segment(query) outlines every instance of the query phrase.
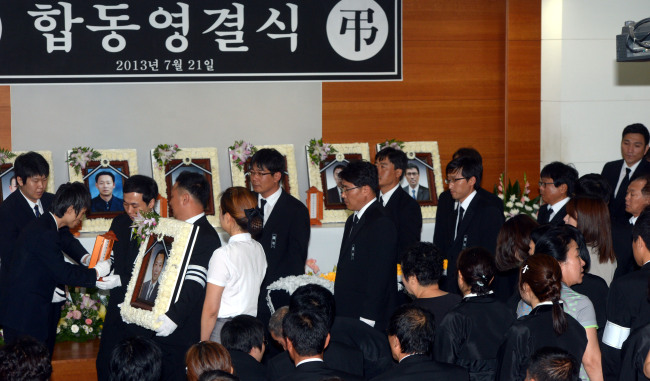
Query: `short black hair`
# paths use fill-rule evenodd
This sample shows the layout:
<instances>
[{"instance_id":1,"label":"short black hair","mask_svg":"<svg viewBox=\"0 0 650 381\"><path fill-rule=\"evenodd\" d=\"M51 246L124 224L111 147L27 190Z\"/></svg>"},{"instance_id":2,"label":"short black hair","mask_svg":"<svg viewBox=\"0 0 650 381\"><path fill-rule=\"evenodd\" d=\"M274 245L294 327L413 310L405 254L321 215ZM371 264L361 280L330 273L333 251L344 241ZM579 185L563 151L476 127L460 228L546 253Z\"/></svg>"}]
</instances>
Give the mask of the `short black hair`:
<instances>
[{"instance_id":1,"label":"short black hair","mask_svg":"<svg viewBox=\"0 0 650 381\"><path fill-rule=\"evenodd\" d=\"M407 164L407 169L415 169L418 173L418 174L420 173L419 168L419 166L411 162L409 162L408 166Z\"/></svg>"},{"instance_id":2,"label":"short black hair","mask_svg":"<svg viewBox=\"0 0 650 381\"><path fill-rule=\"evenodd\" d=\"M650 134L646 126L640 123L635 123L629 125L625 127L622 133L622 139L628 134L633 133L637 133L642 135L646 146L649 144L650 140Z\"/></svg>"},{"instance_id":3,"label":"short black hair","mask_svg":"<svg viewBox=\"0 0 650 381\"><path fill-rule=\"evenodd\" d=\"M540 178L546 177L552 179L556 188L566 183L567 187L567 196L571 197L574 196L575 186L578 180L578 172L574 167L557 161L550 163L543 167L540 174Z\"/></svg>"},{"instance_id":4,"label":"short black hair","mask_svg":"<svg viewBox=\"0 0 650 381\"><path fill-rule=\"evenodd\" d=\"M482 166L482 157L480 153L475 149L471 147L461 147L452 155L452 159L455 159L459 157L469 157L473 158L479 162Z\"/></svg>"},{"instance_id":5,"label":"short black hair","mask_svg":"<svg viewBox=\"0 0 650 381\"><path fill-rule=\"evenodd\" d=\"M645 208L641 213L637 219L632 230L632 236L633 242L637 241L640 236L650 249L650 208Z\"/></svg>"},{"instance_id":6,"label":"short black hair","mask_svg":"<svg viewBox=\"0 0 650 381\"><path fill-rule=\"evenodd\" d=\"M337 169L343 169L347 166L343 164L337 164L333 169L333 173L336 172Z\"/></svg>"},{"instance_id":7,"label":"short black hair","mask_svg":"<svg viewBox=\"0 0 650 381\"><path fill-rule=\"evenodd\" d=\"M19 177L23 183L26 182L27 178L34 176L42 176L49 177L49 165L43 156L35 152L31 151L20 155L14 160L14 170L16 177Z\"/></svg>"},{"instance_id":8,"label":"short black hair","mask_svg":"<svg viewBox=\"0 0 650 381\"><path fill-rule=\"evenodd\" d=\"M377 167L366 161L360 160L352 161L338 174L340 178L359 187L367 185L372 189L376 196L379 193L378 174Z\"/></svg>"},{"instance_id":9,"label":"short black hair","mask_svg":"<svg viewBox=\"0 0 650 381\"><path fill-rule=\"evenodd\" d=\"M265 148L259 150L252 156L251 161L251 168L255 168L260 169L264 168L273 174L278 172L281 173L281 180L283 179L286 169L286 159L280 152L275 149L271 148Z\"/></svg>"},{"instance_id":10,"label":"short black hair","mask_svg":"<svg viewBox=\"0 0 650 381\"><path fill-rule=\"evenodd\" d=\"M580 364L575 357L563 349L556 347L542 347L532 355L528 369L528 375L538 381L579 381Z\"/></svg>"},{"instance_id":11,"label":"short black hair","mask_svg":"<svg viewBox=\"0 0 650 381\"><path fill-rule=\"evenodd\" d=\"M476 181L474 185L475 190L479 189L481 183L483 171L483 167L481 163L473 157L467 156L459 156L448 163L446 167L446 174L448 175L456 172L461 169L462 176L467 179L467 182L471 177L475 177Z\"/></svg>"},{"instance_id":12,"label":"short black hair","mask_svg":"<svg viewBox=\"0 0 650 381\"><path fill-rule=\"evenodd\" d=\"M204 372L199 376L198 381L229 381L231 380L236 381L241 380L236 376L222 370L209 370Z\"/></svg>"},{"instance_id":13,"label":"short black hair","mask_svg":"<svg viewBox=\"0 0 650 381\"><path fill-rule=\"evenodd\" d=\"M575 196L580 197L602 199L607 204L609 203L612 190L608 182L602 175L594 173L584 175L578 179L575 190Z\"/></svg>"},{"instance_id":14,"label":"short black hair","mask_svg":"<svg viewBox=\"0 0 650 381\"><path fill-rule=\"evenodd\" d=\"M89 190L83 183L77 182L72 183L68 182L60 186L57 191L50 207L50 211L59 218L63 217L63 216L70 206L72 206L74 211L78 214L83 209L89 210L91 202Z\"/></svg>"},{"instance_id":15,"label":"short black hair","mask_svg":"<svg viewBox=\"0 0 650 381\"><path fill-rule=\"evenodd\" d=\"M564 262L567 258L568 246L571 241L575 241L577 245L580 256L585 263L584 268L586 272L590 268L591 259L582 234L578 229L570 225L565 224L557 226L551 228L538 239L535 243L535 254L546 254L554 258L559 262Z\"/></svg>"},{"instance_id":16,"label":"short black hair","mask_svg":"<svg viewBox=\"0 0 650 381\"><path fill-rule=\"evenodd\" d=\"M161 376L162 364L162 353L159 347L150 339L140 336L136 336L122 340L112 351L110 362L110 381L150 381L159 380Z\"/></svg>"},{"instance_id":17,"label":"short black hair","mask_svg":"<svg viewBox=\"0 0 650 381\"><path fill-rule=\"evenodd\" d=\"M308 284L299 287L295 290L290 299L289 310L293 312L308 310L314 310L323 314L327 318L328 328L331 328L335 315L335 300L333 295L329 290L322 286L315 284Z\"/></svg>"},{"instance_id":18,"label":"short black hair","mask_svg":"<svg viewBox=\"0 0 650 381\"><path fill-rule=\"evenodd\" d=\"M137 193L142 194L143 201L147 204L153 199L156 199L159 193L157 184L152 178L142 175L133 175L124 181L123 188L123 193Z\"/></svg>"},{"instance_id":19,"label":"short black hair","mask_svg":"<svg viewBox=\"0 0 650 381\"><path fill-rule=\"evenodd\" d=\"M406 304L399 307L393 314L390 319L387 331L389 336L396 336L400 344L402 353L407 354L414 354L416 353L428 355L432 354L432 348L435 336L435 328L434 317L430 312L412 304Z\"/></svg>"},{"instance_id":20,"label":"short black hair","mask_svg":"<svg viewBox=\"0 0 650 381\"><path fill-rule=\"evenodd\" d=\"M394 166L395 170L401 169L402 171L400 178L400 181L404 176L407 168L408 160L406 154L401 150L396 149L392 147L385 147L375 154L375 164L384 159L388 159Z\"/></svg>"},{"instance_id":21,"label":"short black hair","mask_svg":"<svg viewBox=\"0 0 650 381\"><path fill-rule=\"evenodd\" d=\"M0 348L0 380L18 380L41 381L49 380L52 372L52 367L50 361L50 356L48 351L44 344L31 337L26 336L9 343Z\"/></svg>"},{"instance_id":22,"label":"short black hair","mask_svg":"<svg viewBox=\"0 0 650 381\"><path fill-rule=\"evenodd\" d=\"M106 175L111 177L113 182L115 182L115 175L110 171L102 171L98 173L97 173L95 177L95 182L97 183L99 180L100 176L104 176Z\"/></svg>"},{"instance_id":23,"label":"short black hair","mask_svg":"<svg viewBox=\"0 0 650 381\"><path fill-rule=\"evenodd\" d=\"M182 171L176 179L176 184L178 188L183 189L189 193L194 198L201 203L201 204L205 210L208 205L211 194L211 190L210 185L205 176L199 173L186 171Z\"/></svg>"},{"instance_id":24,"label":"short black hair","mask_svg":"<svg viewBox=\"0 0 650 381\"><path fill-rule=\"evenodd\" d=\"M312 309L300 311L291 311L291 308L289 312L285 317L283 321L283 331L284 337L290 340L297 354L301 356L314 356L323 353L329 332L327 320L324 314Z\"/></svg>"},{"instance_id":25,"label":"short black hair","mask_svg":"<svg viewBox=\"0 0 650 381\"><path fill-rule=\"evenodd\" d=\"M418 242L408 247L402 254L401 264L404 280L414 275L421 286L427 286L438 283L443 271L443 263L444 257L442 252L433 244L429 242Z\"/></svg>"},{"instance_id":26,"label":"short black hair","mask_svg":"<svg viewBox=\"0 0 650 381\"><path fill-rule=\"evenodd\" d=\"M221 333L221 343L228 351L237 350L248 354L253 348L257 348L261 351L263 346L264 338L264 327L263 323L253 316L245 315L238 315L225 323L222 328Z\"/></svg>"}]
</instances>

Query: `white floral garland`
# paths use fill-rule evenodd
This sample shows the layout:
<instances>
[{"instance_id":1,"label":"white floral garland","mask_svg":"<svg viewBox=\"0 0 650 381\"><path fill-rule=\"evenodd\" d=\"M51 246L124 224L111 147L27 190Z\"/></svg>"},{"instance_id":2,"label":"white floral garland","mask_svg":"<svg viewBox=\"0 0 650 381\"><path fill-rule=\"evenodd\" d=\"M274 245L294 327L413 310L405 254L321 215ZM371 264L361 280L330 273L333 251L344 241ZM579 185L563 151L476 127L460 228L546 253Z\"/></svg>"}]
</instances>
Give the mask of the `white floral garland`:
<instances>
[{"instance_id":1,"label":"white floral garland","mask_svg":"<svg viewBox=\"0 0 650 381\"><path fill-rule=\"evenodd\" d=\"M219 171L218 154L217 148L210 147L194 148L186 148L182 147L173 160L180 159L188 162L194 159L210 159L212 176L213 200L215 207L215 216L206 216L209 222L215 227L219 227L220 225L218 214L218 205L219 195L221 191L219 176ZM159 194L163 197L169 199L166 188L165 173L165 168L159 169L158 170L156 160L151 149L151 157L153 172L153 177L158 186Z\"/></svg>"},{"instance_id":2,"label":"white floral garland","mask_svg":"<svg viewBox=\"0 0 650 381\"><path fill-rule=\"evenodd\" d=\"M432 157L432 161L434 170L435 184L438 197L444 189L441 168L440 156L437 141L422 141L418 142L405 142L403 150L407 155L408 160L414 159L416 153L430 153ZM430 219L435 218L437 206L421 206L422 216L426 219Z\"/></svg>"},{"instance_id":3,"label":"white floral garland","mask_svg":"<svg viewBox=\"0 0 650 381\"><path fill-rule=\"evenodd\" d=\"M95 150L102 155L97 159L100 161L127 161L129 166L129 177L138 174L137 153L136 149L107 149L105 150ZM104 232L108 230L113 219L100 218L90 219L87 218L83 220L81 232ZM83 183L83 173L77 174L72 167L68 166L69 176L71 182L79 181ZM71 151L67 151L67 156L69 156Z\"/></svg>"},{"instance_id":4,"label":"white floral garland","mask_svg":"<svg viewBox=\"0 0 650 381\"><path fill-rule=\"evenodd\" d=\"M157 329L160 325L158 318L167 312L172 302L173 293L180 276L180 272L187 248L193 225L186 222L168 218L160 218L159 223L153 231L161 240L163 236L173 237L174 239L169 257L166 261L164 269L160 276L160 284L153 309L149 311L131 306L130 302L133 296L135 285L141 268L147 244L143 243L140 247L139 253L133 267L131 279L128 285L124 301L121 307L121 315L125 322L135 324L153 330Z\"/></svg>"},{"instance_id":5,"label":"white floral garland","mask_svg":"<svg viewBox=\"0 0 650 381\"><path fill-rule=\"evenodd\" d=\"M334 282L328 280L316 275L308 275L304 275L283 277L270 284L267 288L267 292L266 301L272 314L276 311L271 301L270 292L276 290L281 290L285 291L291 295L295 292L296 289L304 285L310 284L314 284L322 286L329 290L334 295Z\"/></svg>"},{"instance_id":6,"label":"white floral garland","mask_svg":"<svg viewBox=\"0 0 650 381\"><path fill-rule=\"evenodd\" d=\"M275 149L284 156L286 157L287 165L287 170L289 177L290 194L300 200L301 196L298 186L298 178L293 144L285 144L283 145L265 145L261 146L255 145L257 149L271 148ZM233 186L240 186L245 187L246 181L244 171L241 170L229 159L230 164L232 181Z\"/></svg>"},{"instance_id":7,"label":"white floral garland","mask_svg":"<svg viewBox=\"0 0 650 381\"><path fill-rule=\"evenodd\" d=\"M50 171L47 184L46 191L50 193L55 193L54 182L54 175L53 166L52 155L51 151L32 151L39 154L44 157L50 168ZM9 159L4 163L9 164L14 164L17 157L22 154L26 153L31 151L12 151L16 156L10 159Z\"/></svg>"},{"instance_id":8,"label":"white floral garland","mask_svg":"<svg viewBox=\"0 0 650 381\"><path fill-rule=\"evenodd\" d=\"M370 160L369 153L369 148L367 143L352 143L348 144L331 144L338 152L336 155L337 160L342 161L344 157L344 154L361 154L362 159L366 160ZM322 181L319 164L313 164L309 158L306 147L306 153L310 187L313 186L325 193L324 187ZM320 222L327 223L345 222L352 212L346 209L337 209L333 210L323 209L323 218Z\"/></svg>"}]
</instances>

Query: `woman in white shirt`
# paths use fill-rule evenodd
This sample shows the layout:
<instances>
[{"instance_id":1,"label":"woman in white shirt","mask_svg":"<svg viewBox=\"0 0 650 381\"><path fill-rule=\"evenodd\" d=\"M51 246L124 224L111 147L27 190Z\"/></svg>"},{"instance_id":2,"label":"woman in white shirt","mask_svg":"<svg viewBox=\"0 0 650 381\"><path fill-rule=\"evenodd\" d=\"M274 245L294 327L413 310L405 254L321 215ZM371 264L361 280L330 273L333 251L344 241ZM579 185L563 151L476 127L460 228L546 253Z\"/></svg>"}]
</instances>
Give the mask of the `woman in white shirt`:
<instances>
[{"instance_id":1,"label":"woman in white shirt","mask_svg":"<svg viewBox=\"0 0 650 381\"><path fill-rule=\"evenodd\" d=\"M230 236L228 244L217 249L214 253L209 263L208 280L201 321L201 340L220 342L220 332L223 324L235 316L243 314L257 316L257 303L261 285L267 266L264 250L260 244L251 237L261 231L263 224L263 219L256 207L257 199L250 191L242 187L231 187L224 191L220 200L220 225Z\"/></svg>"}]
</instances>

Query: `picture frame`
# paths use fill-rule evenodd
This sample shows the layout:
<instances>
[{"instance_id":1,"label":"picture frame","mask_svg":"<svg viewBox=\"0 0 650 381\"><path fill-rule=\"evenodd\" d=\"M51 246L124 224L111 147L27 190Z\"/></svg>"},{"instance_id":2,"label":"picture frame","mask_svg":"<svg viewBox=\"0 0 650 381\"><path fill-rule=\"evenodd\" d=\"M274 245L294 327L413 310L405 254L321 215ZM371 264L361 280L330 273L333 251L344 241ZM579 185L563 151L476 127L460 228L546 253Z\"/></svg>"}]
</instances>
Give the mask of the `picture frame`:
<instances>
[{"instance_id":1,"label":"picture frame","mask_svg":"<svg viewBox=\"0 0 650 381\"><path fill-rule=\"evenodd\" d=\"M268 145L254 146L258 150L268 148L276 149L279 152L285 157L287 172L285 172L281 185L283 189L296 198L300 200L301 196L299 190L294 148L293 144L286 144L282 145ZM239 169L231 159L230 162L231 175L233 186L242 186L252 191L250 180L248 174L250 170L250 157L244 165L242 170Z\"/></svg>"},{"instance_id":2,"label":"picture frame","mask_svg":"<svg viewBox=\"0 0 650 381\"><path fill-rule=\"evenodd\" d=\"M20 155L31 151L12 151L16 156L5 161L5 163L0 165L0 204L11 192L10 187L15 183L14 168L13 170L15 159ZM50 172L47 184L46 191L50 193L55 193L54 182L54 177L52 157L51 151L33 151L43 156L47 162L50 168ZM13 189L17 191L17 188Z\"/></svg>"},{"instance_id":3,"label":"picture frame","mask_svg":"<svg viewBox=\"0 0 650 381\"><path fill-rule=\"evenodd\" d=\"M219 170L218 153L217 148L208 147L198 148L185 148L181 147L174 157L165 166L161 168L154 157L154 149L151 150L151 156L153 172L153 177L157 184L159 189L159 194L167 200L169 200L172 188L178 174L186 170L203 174L206 178L211 187L211 196L205 213L208 220L214 227L219 227L218 205L219 195L221 191L219 175ZM161 208L167 208L167 215L172 217L172 211L168 208L169 202L161 203ZM163 215L162 210L159 214Z\"/></svg>"},{"instance_id":4,"label":"picture frame","mask_svg":"<svg viewBox=\"0 0 650 381\"><path fill-rule=\"evenodd\" d=\"M419 141L415 142L404 142L402 149L406 154L408 161L407 169L402 180L401 179L400 185L409 195L413 196L413 191L416 191L415 197L421 208L423 218L435 218L438 201L438 197L444 190L439 151L437 141ZM382 144L377 144L377 152L380 151Z\"/></svg>"},{"instance_id":5,"label":"picture frame","mask_svg":"<svg viewBox=\"0 0 650 381\"><path fill-rule=\"evenodd\" d=\"M309 159L308 146L305 147L305 151L309 176L309 185L314 187L324 193L323 208L324 206L322 223L328 223L345 222L352 211L347 210L342 200L337 199L333 202L336 183L335 173L341 165L345 165L352 160L369 160L369 147L367 143L350 143L346 144L331 144L331 147L335 149L337 153L329 155L325 160L321 160L318 164L315 164ZM340 192L337 192L337 196L340 196Z\"/></svg>"},{"instance_id":6,"label":"picture frame","mask_svg":"<svg viewBox=\"0 0 650 381\"><path fill-rule=\"evenodd\" d=\"M104 150L95 150L101 154L98 158L90 161L77 173L73 167L68 166L70 182L82 182L88 187L91 195L91 208L86 213L86 217L81 226L81 232L104 232L109 229L112 219L123 212L123 198L122 188L124 181L133 175L138 174L137 153L135 149L108 149ZM106 186L98 181L107 180L112 175L113 188L110 193L112 195L110 203L105 202L102 204L102 195L100 189ZM110 205L102 211L102 205ZM72 152L68 151L67 156Z\"/></svg>"},{"instance_id":7,"label":"picture frame","mask_svg":"<svg viewBox=\"0 0 650 381\"><path fill-rule=\"evenodd\" d=\"M141 245L127 289L124 301L121 307L121 316L126 322L135 324L153 330L159 328L158 318L165 314L173 303L177 301L181 291L185 273L191 258L195 242L199 228L191 224L169 218L160 218L151 235L146 238ZM157 282L152 282L154 276L154 266L159 259L162 252L166 256L158 274ZM146 296L149 285L156 283L156 290L155 295Z\"/></svg>"}]
</instances>

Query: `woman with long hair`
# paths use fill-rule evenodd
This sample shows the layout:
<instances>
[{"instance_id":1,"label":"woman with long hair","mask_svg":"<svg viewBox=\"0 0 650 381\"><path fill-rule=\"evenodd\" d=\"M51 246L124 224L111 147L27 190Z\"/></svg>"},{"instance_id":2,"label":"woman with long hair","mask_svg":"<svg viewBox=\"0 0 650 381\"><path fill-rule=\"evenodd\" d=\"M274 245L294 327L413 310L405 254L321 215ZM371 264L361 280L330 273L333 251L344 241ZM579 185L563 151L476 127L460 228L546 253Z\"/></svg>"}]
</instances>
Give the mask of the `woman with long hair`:
<instances>
[{"instance_id":1,"label":"woman with long hair","mask_svg":"<svg viewBox=\"0 0 650 381\"><path fill-rule=\"evenodd\" d=\"M558 347L564 349L577 359L582 359L587 346L587 338L584 329L577 320L564 312L561 298L562 282L562 271L559 264L553 257L543 254L535 254L527 259L523 264L520 270L519 286L522 299L533 307L532 311L527 315L520 318L513 324L506 334L505 339L498 352L499 365L497 373L497 380L510 381L525 380L527 367L533 354L542 347Z\"/></svg>"},{"instance_id":2,"label":"woman with long hair","mask_svg":"<svg viewBox=\"0 0 650 381\"><path fill-rule=\"evenodd\" d=\"M221 195L219 216L221 226L230 236L228 244L217 249L214 253L209 263L206 293L201 320L201 340L211 340L220 343L220 332L223 324L238 315L245 314L253 316L257 316L257 303L261 284L264 277L267 265L264 251L261 245L251 237L261 232L263 224L262 218L257 208L257 199L250 191L242 187L232 187L225 190Z\"/></svg>"},{"instance_id":3,"label":"woman with long hair","mask_svg":"<svg viewBox=\"0 0 650 381\"><path fill-rule=\"evenodd\" d=\"M452 308L442 320L439 325L435 336L434 347L434 358L438 361L458 365L468 369L471 381L486 380L494 380L497 367L497 350L506 332L515 320L515 314L496 298L491 288L496 272L496 267L492 254L485 249L477 247L464 250L460 253L457 261L458 275L458 284L463 296L461 303Z\"/></svg>"},{"instance_id":4,"label":"woman with long hair","mask_svg":"<svg viewBox=\"0 0 650 381\"><path fill-rule=\"evenodd\" d=\"M584 237L590 255L591 265L588 272L604 279L609 287L613 278L617 265L616 257L613 250L610 215L608 207L603 200L592 198L572 198L566 205L567 214L564 219L565 223L575 227L581 232Z\"/></svg>"}]
</instances>

